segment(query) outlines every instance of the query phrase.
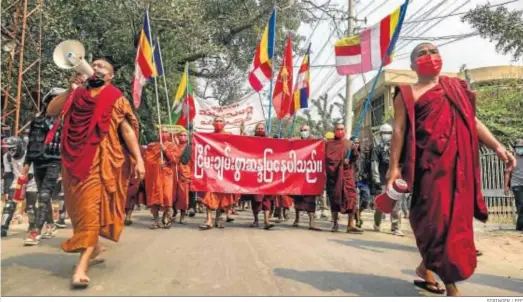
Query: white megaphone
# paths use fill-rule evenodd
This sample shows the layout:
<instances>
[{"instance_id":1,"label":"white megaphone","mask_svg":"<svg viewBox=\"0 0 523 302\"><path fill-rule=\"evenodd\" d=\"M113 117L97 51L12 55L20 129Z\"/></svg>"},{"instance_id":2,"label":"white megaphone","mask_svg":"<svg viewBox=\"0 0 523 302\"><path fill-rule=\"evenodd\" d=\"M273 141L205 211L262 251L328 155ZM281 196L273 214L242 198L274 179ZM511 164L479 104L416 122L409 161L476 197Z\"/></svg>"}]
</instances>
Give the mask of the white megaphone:
<instances>
[{"instance_id":1,"label":"white megaphone","mask_svg":"<svg viewBox=\"0 0 523 302\"><path fill-rule=\"evenodd\" d=\"M53 59L55 63L59 68L66 69L73 69L84 77L84 80L86 80L94 74L94 71L87 61L84 59L85 54L85 50L83 45L79 41L73 40L67 40L60 43L55 49L53 55Z\"/></svg>"}]
</instances>

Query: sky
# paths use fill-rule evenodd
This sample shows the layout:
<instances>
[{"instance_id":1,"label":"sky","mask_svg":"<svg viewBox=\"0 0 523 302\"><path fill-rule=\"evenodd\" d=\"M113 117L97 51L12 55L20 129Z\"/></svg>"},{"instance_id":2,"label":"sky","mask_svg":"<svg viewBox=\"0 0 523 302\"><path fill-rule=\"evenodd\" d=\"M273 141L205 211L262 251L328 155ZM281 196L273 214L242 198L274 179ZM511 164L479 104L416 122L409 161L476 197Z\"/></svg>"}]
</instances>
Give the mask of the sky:
<instances>
[{"instance_id":1,"label":"sky","mask_svg":"<svg viewBox=\"0 0 523 302\"><path fill-rule=\"evenodd\" d=\"M522 62L513 62L510 56L505 56L496 52L494 43L476 36L442 46L440 50L443 60L443 72L457 72L464 63L470 69L487 66L504 65L522 65ZM321 49L331 34L332 22L322 21L313 33L312 29L315 25L302 25L299 30L300 34L308 37L312 34L311 54L312 66L319 65L334 65L335 61L333 43L341 37L332 36L329 43L320 54ZM402 31L402 35L412 37L437 37L464 34L474 32L469 24L461 22L461 16L451 16L442 19L437 25L431 25L437 21L415 23L415 29L408 29L413 26L405 24ZM334 67L324 68L317 68L311 67L311 93L314 98L326 92L333 96L340 92L345 95L345 78L332 71ZM404 2L403 0L356 0L356 19L362 19L367 18L367 24L357 23L361 27L374 25ZM424 19L447 15L453 12L465 12L479 5L486 4L487 0L448 0ZM442 0L414 0L408 7L406 20L412 20L417 18L431 7ZM427 40L407 41L400 39L397 45L397 55L408 53L418 44ZM410 69L410 61L407 55L406 57L392 62L386 69ZM363 77L359 75L354 77L352 89L354 93L363 86ZM522 8L523 0L505 5L510 9ZM344 9L348 7L348 0L331 0ZM368 82L375 76L376 72L369 72L363 76ZM507 0L494 0L488 2L492 5L507 2ZM450 40L434 41L436 45L450 41ZM328 0L314 0L318 4L323 3ZM425 7L420 13L415 14L421 7ZM348 28L346 24L339 24L344 29ZM329 97L331 101L342 99ZM424 33L417 33L426 29L429 30Z\"/></svg>"},{"instance_id":2,"label":"sky","mask_svg":"<svg viewBox=\"0 0 523 302\"><path fill-rule=\"evenodd\" d=\"M341 93L345 96L345 77L337 75L335 68L334 43L342 36L331 35L334 26L332 22L327 20L317 23L301 25L298 32L311 42L311 98L316 98L325 93L329 93L329 102L344 102L336 94ZM510 56L499 54L495 49L495 43L479 37L474 36L439 47L443 60L443 72L458 72L463 63L470 69L487 66L506 65L523 65L523 61L513 62ZM417 44L428 41L425 38L465 34L474 32L470 25L461 21L461 15L442 18L432 21L404 24L396 49L397 59L384 69L410 69L410 59L408 55ZM465 12L477 6L486 4L495 5L511 1L510 0L438 0L413 0L408 6L406 22L418 19L424 20L456 13ZM355 8L356 18L362 20L367 18L367 23L358 22L357 26L363 28L372 26L403 4L405 0L355 0L356 4ZM353 93L357 92L363 85L364 79L368 82L376 76L376 71L354 76L352 84ZM330 0L334 4L348 11L348 0ZM518 0L505 6L510 9L521 9L523 5L523 0ZM298 78L297 73L302 58L295 55L293 60L295 64L294 79ZM347 30L347 21L338 21L337 27ZM269 100L264 98L265 114L268 115ZM421 38L418 40L410 41L402 39L402 36ZM451 41L453 39L433 41L437 45ZM311 109L311 114L315 120L319 118L315 109ZM248 97L256 101L260 100L258 94L253 94ZM317 4L323 4L329 0L312 0ZM306 49L307 45L293 45L294 49L299 48ZM334 117L341 117L341 112L335 110ZM264 91L268 95L269 83L264 86ZM434 6L441 3L440 7L431 10ZM276 116L272 108L272 117ZM278 61L275 66L280 66ZM426 13L428 15L419 18Z\"/></svg>"}]
</instances>

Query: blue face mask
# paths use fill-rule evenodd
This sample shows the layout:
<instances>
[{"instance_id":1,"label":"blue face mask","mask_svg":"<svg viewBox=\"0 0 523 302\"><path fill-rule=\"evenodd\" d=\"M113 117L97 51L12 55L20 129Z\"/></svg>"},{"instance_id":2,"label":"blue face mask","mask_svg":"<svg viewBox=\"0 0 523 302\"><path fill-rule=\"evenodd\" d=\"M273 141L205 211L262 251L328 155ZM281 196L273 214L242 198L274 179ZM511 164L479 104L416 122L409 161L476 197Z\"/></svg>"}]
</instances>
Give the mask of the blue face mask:
<instances>
[{"instance_id":1,"label":"blue face mask","mask_svg":"<svg viewBox=\"0 0 523 302\"><path fill-rule=\"evenodd\" d=\"M523 147L518 147L520 146L513 148L515 149L515 153L520 156L523 156Z\"/></svg>"}]
</instances>

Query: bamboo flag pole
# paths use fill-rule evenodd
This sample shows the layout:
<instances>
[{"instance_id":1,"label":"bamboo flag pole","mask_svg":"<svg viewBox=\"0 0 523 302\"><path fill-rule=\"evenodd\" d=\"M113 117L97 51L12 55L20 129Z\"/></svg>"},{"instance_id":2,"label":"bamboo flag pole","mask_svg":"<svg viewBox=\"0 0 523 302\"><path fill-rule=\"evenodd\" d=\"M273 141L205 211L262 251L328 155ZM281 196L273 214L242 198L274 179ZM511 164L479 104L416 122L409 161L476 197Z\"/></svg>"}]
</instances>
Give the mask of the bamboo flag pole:
<instances>
[{"instance_id":1,"label":"bamboo flag pole","mask_svg":"<svg viewBox=\"0 0 523 302\"><path fill-rule=\"evenodd\" d=\"M272 112L273 94L274 78L274 66L275 68L274 56L276 40L276 36L277 12L278 8L277 5L277 1L275 1L274 4L274 18L275 16L274 25L274 33L272 49L273 52L271 56L271 79L270 83L269 100L269 106L268 127L267 134L270 138L271 132L271 126L272 122L271 118Z\"/></svg>"},{"instance_id":2,"label":"bamboo flag pole","mask_svg":"<svg viewBox=\"0 0 523 302\"><path fill-rule=\"evenodd\" d=\"M160 66L162 66L163 72L162 76L163 80L165 93L166 97L166 106L168 113L169 124L172 124L172 118L171 107L169 103L170 101L167 85L166 81L166 77L165 70L163 67L163 61L159 38L158 37L156 41L157 43L158 51L160 59ZM171 138L174 142L174 135L171 131Z\"/></svg>"},{"instance_id":3,"label":"bamboo flag pole","mask_svg":"<svg viewBox=\"0 0 523 302\"><path fill-rule=\"evenodd\" d=\"M160 144L163 145L162 133L161 120L160 106L159 99L157 81L155 75L154 79L155 89L156 102L158 119L159 131L159 136ZM150 35L149 37L151 40L152 43L152 38L150 22L148 11L147 9L146 12L148 23L148 30ZM163 164L164 163L163 152L160 152L161 158L161 162L159 163Z\"/></svg>"}]
</instances>

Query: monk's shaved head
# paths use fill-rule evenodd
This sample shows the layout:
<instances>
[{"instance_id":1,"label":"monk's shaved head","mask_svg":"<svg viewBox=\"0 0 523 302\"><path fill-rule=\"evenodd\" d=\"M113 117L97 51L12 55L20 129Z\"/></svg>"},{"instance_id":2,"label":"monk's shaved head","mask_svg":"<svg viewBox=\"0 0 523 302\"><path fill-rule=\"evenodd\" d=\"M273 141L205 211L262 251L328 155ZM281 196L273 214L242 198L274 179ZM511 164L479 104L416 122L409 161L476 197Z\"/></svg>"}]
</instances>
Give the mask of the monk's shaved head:
<instances>
[{"instance_id":1,"label":"monk's shaved head","mask_svg":"<svg viewBox=\"0 0 523 302\"><path fill-rule=\"evenodd\" d=\"M437 47L431 43L425 42L420 44L419 44L415 47L411 53L410 60L411 58L411 64L415 64L416 60L420 55L425 55L423 54L429 53L429 50L434 49L437 51Z\"/></svg>"},{"instance_id":2,"label":"monk's shaved head","mask_svg":"<svg viewBox=\"0 0 523 302\"><path fill-rule=\"evenodd\" d=\"M217 116L214 118L214 122L217 123L224 123L224 118L220 116Z\"/></svg>"},{"instance_id":3,"label":"monk's shaved head","mask_svg":"<svg viewBox=\"0 0 523 302\"><path fill-rule=\"evenodd\" d=\"M345 127L343 123L339 123L335 124L335 130L345 130Z\"/></svg>"}]
</instances>

